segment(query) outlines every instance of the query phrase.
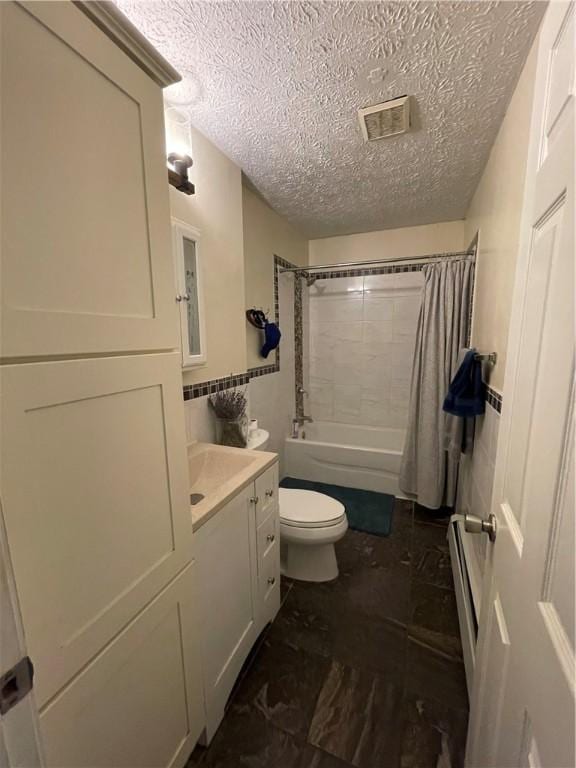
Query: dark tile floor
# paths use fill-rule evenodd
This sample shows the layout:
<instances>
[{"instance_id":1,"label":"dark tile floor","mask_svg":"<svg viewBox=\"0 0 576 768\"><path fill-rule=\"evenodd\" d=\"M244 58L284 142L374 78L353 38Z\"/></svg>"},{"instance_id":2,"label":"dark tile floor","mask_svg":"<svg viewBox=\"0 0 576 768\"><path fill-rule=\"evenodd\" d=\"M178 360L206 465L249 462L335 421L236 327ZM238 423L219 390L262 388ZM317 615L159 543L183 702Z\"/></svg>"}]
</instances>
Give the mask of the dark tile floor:
<instances>
[{"instance_id":1,"label":"dark tile floor","mask_svg":"<svg viewBox=\"0 0 576 768\"><path fill-rule=\"evenodd\" d=\"M232 696L226 715L209 749L197 747L186 768L237 768L436 768L440 757L442 766L462 767L468 712L468 704L445 524L413 509L413 503L396 500L392 534L385 539L350 530L336 546L341 576L334 582L323 584L284 581L282 608Z\"/></svg>"}]
</instances>

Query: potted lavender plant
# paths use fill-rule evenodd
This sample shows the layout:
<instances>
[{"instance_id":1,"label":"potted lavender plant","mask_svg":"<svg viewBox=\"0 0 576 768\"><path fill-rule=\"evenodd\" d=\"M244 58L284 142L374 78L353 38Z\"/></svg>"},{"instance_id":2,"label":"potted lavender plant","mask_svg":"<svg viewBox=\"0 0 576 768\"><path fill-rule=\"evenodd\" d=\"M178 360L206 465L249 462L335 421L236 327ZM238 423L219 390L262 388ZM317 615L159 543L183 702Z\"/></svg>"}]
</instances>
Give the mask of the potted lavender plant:
<instances>
[{"instance_id":1,"label":"potted lavender plant","mask_svg":"<svg viewBox=\"0 0 576 768\"><path fill-rule=\"evenodd\" d=\"M248 421L246 413L247 403L245 391L231 390L226 390L217 393L209 398L209 403L216 417L216 438L218 444L236 447L247 447Z\"/></svg>"}]
</instances>

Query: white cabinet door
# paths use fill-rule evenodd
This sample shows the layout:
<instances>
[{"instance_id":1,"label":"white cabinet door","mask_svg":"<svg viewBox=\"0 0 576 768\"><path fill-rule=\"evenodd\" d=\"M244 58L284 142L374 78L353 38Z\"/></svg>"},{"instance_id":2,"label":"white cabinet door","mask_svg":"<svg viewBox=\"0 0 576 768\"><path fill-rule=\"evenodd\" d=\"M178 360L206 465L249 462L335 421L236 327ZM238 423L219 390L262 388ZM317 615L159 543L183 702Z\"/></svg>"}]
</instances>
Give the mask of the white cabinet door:
<instances>
[{"instance_id":1,"label":"white cabinet door","mask_svg":"<svg viewBox=\"0 0 576 768\"><path fill-rule=\"evenodd\" d=\"M161 89L71 2L0 3L1 97L1 214L2 332L0 348L3 359L171 349L179 346L178 316L175 298Z\"/></svg>"},{"instance_id":2,"label":"white cabinet door","mask_svg":"<svg viewBox=\"0 0 576 768\"><path fill-rule=\"evenodd\" d=\"M254 490L253 484L242 491L197 532L195 542L198 553L203 623L203 669L207 710L207 739L211 739L223 716L225 704L244 661L258 633L257 622L257 591L255 567L255 530L253 505L249 502Z\"/></svg>"},{"instance_id":3,"label":"white cabinet door","mask_svg":"<svg viewBox=\"0 0 576 768\"><path fill-rule=\"evenodd\" d=\"M182 405L180 360L177 353L5 366L0 370L2 439L0 450L0 477L7 534L29 653L36 667L36 695L41 707L74 676L192 559L192 533Z\"/></svg>"},{"instance_id":4,"label":"white cabinet door","mask_svg":"<svg viewBox=\"0 0 576 768\"><path fill-rule=\"evenodd\" d=\"M194 595L195 564L191 564L137 616L43 710L40 722L48 768L159 768L184 766L203 727L201 680L197 642L198 615Z\"/></svg>"},{"instance_id":5,"label":"white cabinet door","mask_svg":"<svg viewBox=\"0 0 576 768\"><path fill-rule=\"evenodd\" d=\"M207 359L205 324L205 308L203 284L203 266L201 257L200 232L186 223L173 218L172 222L174 261L176 276L176 300L179 306L182 355L182 368L204 365Z\"/></svg>"}]
</instances>

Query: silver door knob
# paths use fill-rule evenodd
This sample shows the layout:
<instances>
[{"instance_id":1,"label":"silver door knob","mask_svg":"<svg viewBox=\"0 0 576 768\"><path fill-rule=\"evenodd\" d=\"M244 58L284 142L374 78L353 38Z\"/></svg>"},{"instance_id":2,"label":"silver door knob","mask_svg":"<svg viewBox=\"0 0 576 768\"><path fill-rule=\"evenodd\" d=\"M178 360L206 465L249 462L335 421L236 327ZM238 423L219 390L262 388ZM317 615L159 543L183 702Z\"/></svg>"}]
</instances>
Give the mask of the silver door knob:
<instances>
[{"instance_id":1,"label":"silver door knob","mask_svg":"<svg viewBox=\"0 0 576 768\"><path fill-rule=\"evenodd\" d=\"M250 503L255 504L257 504L259 501L259 497L257 496L255 496L250 498Z\"/></svg>"},{"instance_id":2,"label":"silver door knob","mask_svg":"<svg viewBox=\"0 0 576 768\"><path fill-rule=\"evenodd\" d=\"M497 524L496 517L492 514L489 515L488 519L483 519L475 515L465 514L464 517L464 526L466 531L472 533L487 533L491 542L494 542L496 538L497 528Z\"/></svg>"},{"instance_id":3,"label":"silver door knob","mask_svg":"<svg viewBox=\"0 0 576 768\"><path fill-rule=\"evenodd\" d=\"M189 294L185 294L182 296L182 300L186 301L190 301L190 296Z\"/></svg>"},{"instance_id":4,"label":"silver door knob","mask_svg":"<svg viewBox=\"0 0 576 768\"><path fill-rule=\"evenodd\" d=\"M268 534L266 538L269 543L273 543L275 540L275 535L273 534Z\"/></svg>"},{"instance_id":5,"label":"silver door knob","mask_svg":"<svg viewBox=\"0 0 576 768\"><path fill-rule=\"evenodd\" d=\"M182 301L182 297L179 293L177 296L176 294L175 300L176 298L176 302L180 302Z\"/></svg>"},{"instance_id":6,"label":"silver door knob","mask_svg":"<svg viewBox=\"0 0 576 768\"><path fill-rule=\"evenodd\" d=\"M276 578L274 577L270 577L267 579L267 583L272 586L273 585L275 584L276 580Z\"/></svg>"},{"instance_id":7,"label":"silver door knob","mask_svg":"<svg viewBox=\"0 0 576 768\"><path fill-rule=\"evenodd\" d=\"M274 494L274 490L272 489L268 490L266 490L265 493L266 497L271 498L272 498Z\"/></svg>"}]
</instances>

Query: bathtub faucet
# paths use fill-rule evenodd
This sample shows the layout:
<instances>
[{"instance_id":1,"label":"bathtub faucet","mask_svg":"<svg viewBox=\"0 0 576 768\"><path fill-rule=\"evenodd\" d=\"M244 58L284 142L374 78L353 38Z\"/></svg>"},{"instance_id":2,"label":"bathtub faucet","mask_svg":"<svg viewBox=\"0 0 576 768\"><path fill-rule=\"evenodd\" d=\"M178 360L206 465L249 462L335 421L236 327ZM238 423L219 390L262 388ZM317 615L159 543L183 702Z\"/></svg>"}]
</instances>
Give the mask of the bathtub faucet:
<instances>
[{"instance_id":1,"label":"bathtub faucet","mask_svg":"<svg viewBox=\"0 0 576 768\"><path fill-rule=\"evenodd\" d=\"M300 426L301 426L306 422L313 423L313 418L309 416L302 414L298 416L297 420Z\"/></svg>"}]
</instances>

